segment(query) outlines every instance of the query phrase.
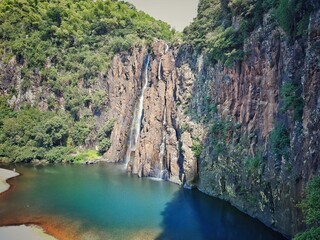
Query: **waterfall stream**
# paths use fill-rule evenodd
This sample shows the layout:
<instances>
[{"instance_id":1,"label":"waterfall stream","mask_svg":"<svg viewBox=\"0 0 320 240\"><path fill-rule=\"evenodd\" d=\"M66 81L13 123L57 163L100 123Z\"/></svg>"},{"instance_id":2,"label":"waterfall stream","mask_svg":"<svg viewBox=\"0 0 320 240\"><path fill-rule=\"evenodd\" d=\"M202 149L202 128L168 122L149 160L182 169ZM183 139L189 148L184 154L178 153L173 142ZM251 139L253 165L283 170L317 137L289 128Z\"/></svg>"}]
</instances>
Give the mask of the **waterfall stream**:
<instances>
[{"instance_id":1,"label":"waterfall stream","mask_svg":"<svg viewBox=\"0 0 320 240\"><path fill-rule=\"evenodd\" d=\"M159 159L159 171L157 175L157 178L161 179L165 179L167 178L165 168L165 164L164 159L165 161L166 141L166 126L167 122L166 117L166 106L164 107L163 120L163 134L162 141L160 146Z\"/></svg>"},{"instance_id":2,"label":"waterfall stream","mask_svg":"<svg viewBox=\"0 0 320 240\"><path fill-rule=\"evenodd\" d=\"M135 109L133 118L132 123L130 129L130 134L129 138L128 147L125 160L126 166L127 166L131 159L131 155L135 153L136 144L139 138L140 133L143 110L144 92L148 84L148 69L150 58L148 54L147 59L145 66L145 74L144 78L145 82L144 82L139 100L138 104Z\"/></svg>"},{"instance_id":3,"label":"waterfall stream","mask_svg":"<svg viewBox=\"0 0 320 240\"><path fill-rule=\"evenodd\" d=\"M168 52L169 48L168 44L164 44L166 45L165 52L164 53L166 54Z\"/></svg>"},{"instance_id":4,"label":"waterfall stream","mask_svg":"<svg viewBox=\"0 0 320 240\"><path fill-rule=\"evenodd\" d=\"M161 69L162 65L162 61L161 57L159 62L158 69L158 80L161 80Z\"/></svg>"}]
</instances>

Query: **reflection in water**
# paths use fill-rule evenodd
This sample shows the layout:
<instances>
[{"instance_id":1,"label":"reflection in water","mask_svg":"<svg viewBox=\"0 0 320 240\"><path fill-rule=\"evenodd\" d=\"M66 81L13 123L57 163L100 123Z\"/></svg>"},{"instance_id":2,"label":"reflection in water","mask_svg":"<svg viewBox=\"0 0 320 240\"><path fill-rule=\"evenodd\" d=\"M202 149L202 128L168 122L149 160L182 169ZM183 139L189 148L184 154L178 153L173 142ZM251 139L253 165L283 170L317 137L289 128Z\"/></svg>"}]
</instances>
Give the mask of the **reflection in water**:
<instances>
[{"instance_id":1,"label":"reflection in water","mask_svg":"<svg viewBox=\"0 0 320 240\"><path fill-rule=\"evenodd\" d=\"M157 238L157 240L193 239L204 240L213 239L217 240L221 239L226 240L253 239L257 240L268 239L273 240L280 239L284 239L284 237L277 233L272 231L264 226L262 223L247 216L225 202L205 195L196 190L191 190L181 189L176 192L173 200L167 204L165 209L162 213L163 217L162 223L163 231Z\"/></svg>"},{"instance_id":2,"label":"reflection in water","mask_svg":"<svg viewBox=\"0 0 320 240\"><path fill-rule=\"evenodd\" d=\"M178 185L168 183L164 181L155 181L148 179L143 179L127 174L120 165L112 165L100 164L94 166L72 165L58 165L42 167L35 167L30 165L20 166L15 166L22 176L10 180L10 184L14 184L14 188L8 192L0 196L0 225L23 223L34 223L41 224L48 231L63 239L169 239L280 239L282 238L259 222L254 220L222 201L207 196L195 190L180 189Z\"/></svg>"}]
</instances>

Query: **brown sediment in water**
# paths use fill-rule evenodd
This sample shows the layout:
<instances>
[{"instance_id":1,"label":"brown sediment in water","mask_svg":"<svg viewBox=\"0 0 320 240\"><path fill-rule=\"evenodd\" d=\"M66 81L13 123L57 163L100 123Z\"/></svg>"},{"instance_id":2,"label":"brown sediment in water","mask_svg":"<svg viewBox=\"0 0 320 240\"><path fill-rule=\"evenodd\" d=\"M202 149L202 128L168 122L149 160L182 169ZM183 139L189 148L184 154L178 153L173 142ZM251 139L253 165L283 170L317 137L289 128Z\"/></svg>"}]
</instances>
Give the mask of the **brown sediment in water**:
<instances>
[{"instance_id":1,"label":"brown sediment in water","mask_svg":"<svg viewBox=\"0 0 320 240\"><path fill-rule=\"evenodd\" d=\"M6 213L4 217L0 219L0 226L4 226L35 225L40 226L44 231L46 233L60 240L67 240L71 239L78 240L78 235L74 229L77 229L75 222L68 221L64 219L58 217L50 216L43 215L39 216L23 215L26 213L9 212L11 213ZM1 193L1 197L4 197L12 191L14 191L17 186L16 185L13 178L7 180L7 183L10 184L10 188L6 191Z\"/></svg>"},{"instance_id":2,"label":"brown sediment in water","mask_svg":"<svg viewBox=\"0 0 320 240\"><path fill-rule=\"evenodd\" d=\"M128 239L133 240L142 240L140 239L147 240L151 240L155 239L159 236L161 232L160 230L150 229L142 229L137 231L136 231L130 234L129 233Z\"/></svg>"},{"instance_id":3,"label":"brown sediment in water","mask_svg":"<svg viewBox=\"0 0 320 240\"><path fill-rule=\"evenodd\" d=\"M13 178L9 178L11 179L7 179L6 181L10 186L10 188L3 192L0 192L0 196L3 196L11 192L12 190L13 192L15 188L16 190L16 185L17 184L13 183L15 179Z\"/></svg>"},{"instance_id":4,"label":"brown sediment in water","mask_svg":"<svg viewBox=\"0 0 320 240\"><path fill-rule=\"evenodd\" d=\"M45 215L41 215L37 216L22 216L10 218L2 219L0 221L0 226L36 225L42 228L45 233L50 235L59 240L64 240L99 239L114 239L147 240L151 240L156 239L156 237L160 235L161 231L160 229L142 229L131 232L126 232L125 235L121 235L121 229L115 230L111 232L105 232L98 229L89 229L85 230L80 222L68 220L64 218L55 216Z\"/></svg>"},{"instance_id":5,"label":"brown sediment in water","mask_svg":"<svg viewBox=\"0 0 320 240\"><path fill-rule=\"evenodd\" d=\"M22 239L43 240L57 240L56 238L44 232L42 228L36 225L19 225L17 226L4 226L0 227L0 234L2 239L13 239L11 240L18 239Z\"/></svg>"},{"instance_id":6,"label":"brown sediment in water","mask_svg":"<svg viewBox=\"0 0 320 240\"><path fill-rule=\"evenodd\" d=\"M11 185L10 186L9 189L5 190L7 191L1 192L0 191L0 196L2 196L8 194L13 191L17 188L17 186L15 182L17 180L16 177L28 176L29 177L33 175L35 176L36 175L26 172L28 173L18 173L20 174L16 176L8 179L6 180L7 184Z\"/></svg>"},{"instance_id":7,"label":"brown sediment in water","mask_svg":"<svg viewBox=\"0 0 320 240\"><path fill-rule=\"evenodd\" d=\"M69 221L68 225L64 224L68 221L57 217L41 215L42 216L37 216L19 215L19 213L8 213L4 218L0 219L0 226L4 226L35 225L40 226L44 231L46 233L60 240L67 240L72 239L76 240L79 239L76 232L72 229L77 229L74 222ZM14 183L15 179L11 178L5 181L11 186L5 191L0 193L1 197L3 197L16 189L16 184Z\"/></svg>"},{"instance_id":8,"label":"brown sediment in water","mask_svg":"<svg viewBox=\"0 0 320 240\"><path fill-rule=\"evenodd\" d=\"M0 168L0 195L5 192L9 190L11 186L10 185L8 182L8 180L18 176L21 175L17 172L2 168Z\"/></svg>"},{"instance_id":9,"label":"brown sediment in water","mask_svg":"<svg viewBox=\"0 0 320 240\"><path fill-rule=\"evenodd\" d=\"M119 239L138 240L142 239L147 240L155 239L160 233L161 229L143 229L131 231L127 229L114 229L108 230L96 228L89 228L80 221L72 220L59 215L55 215L30 212L28 205L23 205L19 206L12 206L1 213L0 226L14 226L25 225L29 226L35 225L41 227L45 233L50 235L59 240L67 240L74 239L72 240L89 239ZM21 186L17 186L16 179L12 178L7 181L10 186L9 190L5 192L1 196L1 198L6 199L12 191ZM1 206L6 208L6 205Z\"/></svg>"},{"instance_id":10,"label":"brown sediment in water","mask_svg":"<svg viewBox=\"0 0 320 240\"><path fill-rule=\"evenodd\" d=\"M79 234L80 229L80 225L76 222L64 219L60 217L42 215L40 216L15 216L3 219L0 220L0 226L7 226L30 225L36 225L42 228L44 232L60 240L67 240L72 239L76 240L80 239Z\"/></svg>"}]
</instances>

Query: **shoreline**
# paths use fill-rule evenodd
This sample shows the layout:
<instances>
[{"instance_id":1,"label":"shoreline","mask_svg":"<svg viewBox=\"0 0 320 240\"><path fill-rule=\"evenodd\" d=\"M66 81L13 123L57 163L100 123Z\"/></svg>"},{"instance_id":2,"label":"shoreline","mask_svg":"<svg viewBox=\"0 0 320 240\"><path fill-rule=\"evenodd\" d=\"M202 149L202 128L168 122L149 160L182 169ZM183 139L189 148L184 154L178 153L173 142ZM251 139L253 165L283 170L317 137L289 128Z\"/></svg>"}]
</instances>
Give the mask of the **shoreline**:
<instances>
[{"instance_id":1,"label":"shoreline","mask_svg":"<svg viewBox=\"0 0 320 240\"><path fill-rule=\"evenodd\" d=\"M20 174L14 171L9 170L1 168L0 169L0 194L4 193L6 191L10 188L10 186L7 182L8 179L15 177L20 175Z\"/></svg>"},{"instance_id":2,"label":"shoreline","mask_svg":"<svg viewBox=\"0 0 320 240\"><path fill-rule=\"evenodd\" d=\"M40 226L36 225L30 225L22 224L24 225L20 225L2 226L0 228L0 234L1 238L13 240L17 240L22 239L22 236L24 239L43 240L57 240L56 238L46 233L45 232Z\"/></svg>"},{"instance_id":3,"label":"shoreline","mask_svg":"<svg viewBox=\"0 0 320 240\"><path fill-rule=\"evenodd\" d=\"M22 224L20 225L16 225L0 226L0 237L3 238L13 240L17 239L18 240L23 236L23 238L27 239L40 240L56 240L56 238L46 233L44 229L41 226L33 224L30 225L26 224ZM8 180L12 178L16 177L20 175L20 173L2 168L0 168L0 195L4 193L9 190L11 186L7 181Z\"/></svg>"},{"instance_id":4,"label":"shoreline","mask_svg":"<svg viewBox=\"0 0 320 240\"><path fill-rule=\"evenodd\" d=\"M123 229L114 229L109 232L104 232L99 229L93 228L87 229L83 229L82 223L77 221L73 221L57 216L41 215L35 217L21 216L21 218L15 219L12 221L8 221L4 222L2 226L0 226L0 240L2 236L3 238L2 231L3 229L13 227L18 227L17 230L9 229L11 231L21 231L21 229L25 228L34 235L41 234L41 238L34 238L36 237L27 238L25 239L40 240L64 240L97 239L112 239L135 240L153 240L157 238L161 233L161 229L139 229L135 231L130 232L130 231L123 236L121 236ZM19 240L24 239L20 234L16 237L13 235L5 235L6 239L15 240ZM114 238L114 233L116 235ZM67 228L64 226L68 226Z\"/></svg>"}]
</instances>

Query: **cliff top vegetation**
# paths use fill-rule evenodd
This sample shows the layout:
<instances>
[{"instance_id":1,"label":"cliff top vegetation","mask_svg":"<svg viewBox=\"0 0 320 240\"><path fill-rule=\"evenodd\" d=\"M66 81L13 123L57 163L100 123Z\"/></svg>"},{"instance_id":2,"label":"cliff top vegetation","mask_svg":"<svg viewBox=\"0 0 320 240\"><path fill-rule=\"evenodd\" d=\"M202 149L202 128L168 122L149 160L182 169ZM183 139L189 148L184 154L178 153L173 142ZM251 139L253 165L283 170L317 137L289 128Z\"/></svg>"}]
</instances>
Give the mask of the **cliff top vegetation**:
<instances>
[{"instance_id":1,"label":"cliff top vegetation","mask_svg":"<svg viewBox=\"0 0 320 240\"><path fill-rule=\"evenodd\" d=\"M134 46L148 45L156 39L172 40L176 33L168 24L157 20L142 12L138 12L133 5L119 1L109 0L2 0L0 4L0 65L4 70L13 66L15 70L15 80L5 74L0 74L0 90L5 89L4 95L0 97L0 160L5 161L28 162L35 159L54 161L66 160L75 161L80 160L68 155L80 146L85 146L89 143L97 142L100 153L104 153L110 146L109 131L104 131L104 126L96 127L94 121L94 116L106 110L107 97L104 90L92 87L97 83L100 73L105 73L113 56L122 51L129 51ZM35 86L50 90L47 96L35 96L46 98L49 112L41 112L29 103L20 103L13 112L7 101L18 94L24 94ZM62 111L58 98L63 98L65 111ZM108 127L112 129L111 123L107 121Z\"/></svg>"},{"instance_id":2,"label":"cliff top vegetation","mask_svg":"<svg viewBox=\"0 0 320 240\"><path fill-rule=\"evenodd\" d=\"M275 24L278 24L287 34L289 38L293 39L298 38L304 35L308 26L308 22L310 13L313 9L312 5L309 0L299 0L295 1L289 0L254 0L250 1L246 0L200 0L198 8L198 15L194 20L191 25L184 29L184 40L195 47L198 51L202 51L208 55L210 60L214 63L219 61L228 66L232 65L236 61L242 59L245 54L242 47L245 40L255 28L261 26L264 14L269 13Z\"/></svg>"}]
</instances>

